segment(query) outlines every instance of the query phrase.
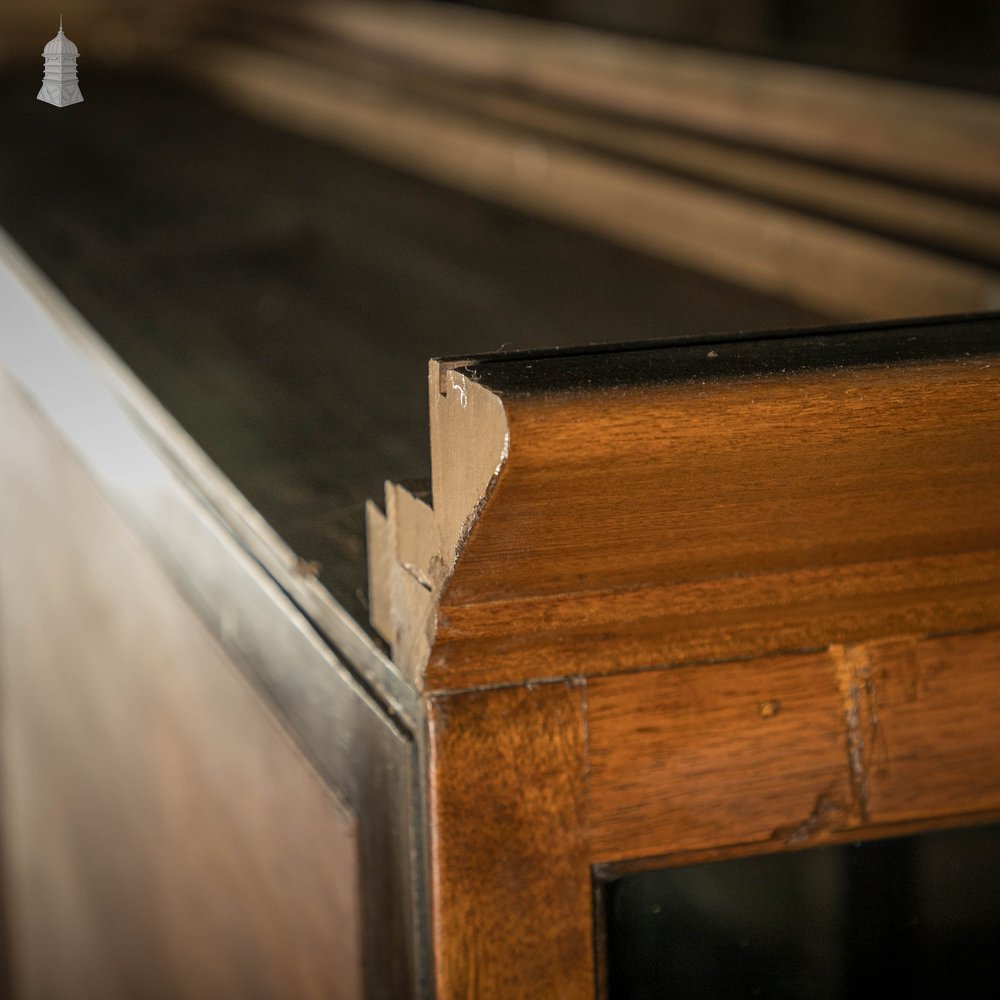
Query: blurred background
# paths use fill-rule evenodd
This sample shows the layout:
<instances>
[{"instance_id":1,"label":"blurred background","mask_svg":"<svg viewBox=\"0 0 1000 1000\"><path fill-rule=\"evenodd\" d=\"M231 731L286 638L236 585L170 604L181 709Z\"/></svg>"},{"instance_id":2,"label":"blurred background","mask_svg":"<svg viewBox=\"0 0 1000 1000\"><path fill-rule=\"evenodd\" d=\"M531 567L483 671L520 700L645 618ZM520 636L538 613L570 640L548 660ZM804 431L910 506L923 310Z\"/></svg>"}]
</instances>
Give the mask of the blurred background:
<instances>
[{"instance_id":1,"label":"blurred background","mask_svg":"<svg viewBox=\"0 0 1000 1000\"><path fill-rule=\"evenodd\" d=\"M988 0L518 0L475 3L372 0L0 0L0 224L301 557L320 564L320 580L358 622L367 622L364 505L389 480L420 480L428 475L426 362L428 357L892 318L1000 310L1000 2ZM761 937L765 953L779 937L806 972L844 913L893 913L899 891L950 887L945 905L972 899L958 915L922 904L920 919L943 926L960 968L972 925L997 936L978 901L997 881L981 877L994 839L898 850L893 868L879 852L863 864L830 855L794 855L785 875L761 866L706 875L691 906L672 880L623 881L608 895L611 974L623 993L639 998L665 938L715 924L710 901L759 884L776 924ZM83 103L60 109L38 101L44 44L56 34L60 16L77 47ZM860 970L885 943L920 952L924 929L885 921L857 938ZM814 903L812 924L778 902L800 891ZM697 971L730 955L706 935ZM813 979L809 996L837 996L838 982ZM851 878L841 895L825 888L843 868Z\"/></svg>"},{"instance_id":2,"label":"blurred background","mask_svg":"<svg viewBox=\"0 0 1000 1000\"><path fill-rule=\"evenodd\" d=\"M421 478L427 471L425 362L429 356L999 309L1000 299L1000 8L994 0L855 0L835 5L812 0L549 0L482 3L268 0L6 0L0 10L0 223L299 552L324 563L324 582L351 611L364 614L363 502L388 478ZM78 47L82 104L58 109L38 101L43 46L56 32L60 15Z\"/></svg>"},{"instance_id":3,"label":"blurred background","mask_svg":"<svg viewBox=\"0 0 1000 1000\"><path fill-rule=\"evenodd\" d=\"M1000 11L992 0L847 0L834 6L819 0L623 0L612 5L594 0L450 0L456 6L495 11L569 25L586 26L635 36L825 65L924 82L998 92L1000 79L995 57L1000 33ZM62 11L97 61L118 64L146 51L178 45L199 27L212 23L220 11L240 9L253 15L262 12L269 4L218 0L164 0L158 4L132 0L64 0L60 3L8 0L4 6L4 57L8 62L23 59ZM269 5L278 10L307 6L294 3Z\"/></svg>"},{"instance_id":4,"label":"blurred background","mask_svg":"<svg viewBox=\"0 0 1000 1000\"><path fill-rule=\"evenodd\" d=\"M486 2L475 0L473 5L681 42L925 81L996 90L998 81L995 56L1000 12L992 0L850 0L834 5L818 0L629 0L611 5L593 0L555 0L551 2Z\"/></svg>"}]
</instances>

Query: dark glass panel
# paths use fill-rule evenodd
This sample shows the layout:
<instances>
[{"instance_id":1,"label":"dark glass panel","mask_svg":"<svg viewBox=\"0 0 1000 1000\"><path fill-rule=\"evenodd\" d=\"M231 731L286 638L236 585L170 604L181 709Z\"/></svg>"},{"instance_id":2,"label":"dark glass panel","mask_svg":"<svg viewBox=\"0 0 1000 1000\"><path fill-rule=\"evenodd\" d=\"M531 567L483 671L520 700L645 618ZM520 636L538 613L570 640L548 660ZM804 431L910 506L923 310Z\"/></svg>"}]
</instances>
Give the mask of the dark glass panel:
<instances>
[{"instance_id":1,"label":"dark glass panel","mask_svg":"<svg viewBox=\"0 0 1000 1000\"><path fill-rule=\"evenodd\" d=\"M890 988L903 995L987 996L1000 978L1000 825L936 832L909 837L753 857L627 876L609 883L605 891L609 988L611 1000L738 1000L836 1000L866 995L872 988Z\"/></svg>"}]
</instances>

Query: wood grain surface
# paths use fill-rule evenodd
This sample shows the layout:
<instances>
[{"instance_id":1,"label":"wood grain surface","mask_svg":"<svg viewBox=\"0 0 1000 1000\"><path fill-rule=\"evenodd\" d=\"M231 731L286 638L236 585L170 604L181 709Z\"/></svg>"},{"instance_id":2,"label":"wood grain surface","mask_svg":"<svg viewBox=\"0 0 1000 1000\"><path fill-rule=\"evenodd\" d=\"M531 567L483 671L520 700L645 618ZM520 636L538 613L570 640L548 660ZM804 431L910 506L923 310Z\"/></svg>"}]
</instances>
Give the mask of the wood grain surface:
<instances>
[{"instance_id":1,"label":"wood grain surface","mask_svg":"<svg viewBox=\"0 0 1000 1000\"><path fill-rule=\"evenodd\" d=\"M588 682L589 811L593 858L600 863L734 849L785 850L845 836L859 838L896 827L911 830L995 815L1000 802L1000 632L994 631L943 638L895 638L799 656L696 666L593 679Z\"/></svg>"},{"instance_id":2,"label":"wood grain surface","mask_svg":"<svg viewBox=\"0 0 1000 1000\"><path fill-rule=\"evenodd\" d=\"M1000 400L991 321L983 318L978 354L855 364L758 368L751 346L740 342L636 349L637 371L665 351L681 374L645 374L637 384L617 374L602 382L603 366L619 355L512 359L495 365L510 439L450 575L441 588L425 686L450 688L812 649L888 635L977 629L1000 623ZM450 389L454 422L456 442L476 442L473 396ZM459 374L490 387L493 367L472 363ZM911 340L931 345L949 329L914 329ZM754 348L780 359L788 343ZM869 347L876 331L851 334ZM557 375L566 366L576 373L564 386ZM905 340L902 325L891 332L895 342ZM824 351L837 340L816 336Z\"/></svg>"},{"instance_id":3,"label":"wood grain surface","mask_svg":"<svg viewBox=\"0 0 1000 1000\"><path fill-rule=\"evenodd\" d=\"M465 693L432 700L429 713L432 886L432 914L437 996L442 999L549 997L580 1000L594 996L591 888L585 813L585 740L583 686L570 682L535 687Z\"/></svg>"},{"instance_id":4,"label":"wood grain surface","mask_svg":"<svg viewBox=\"0 0 1000 1000\"><path fill-rule=\"evenodd\" d=\"M360 998L363 990L357 821L334 796L131 532L116 518L70 455L51 437L4 379L0 396L0 550L0 664L2 671L3 844L17 996L101 998L315 997Z\"/></svg>"},{"instance_id":5,"label":"wood grain surface","mask_svg":"<svg viewBox=\"0 0 1000 1000\"><path fill-rule=\"evenodd\" d=\"M830 655L816 655L709 665L594 679L588 683L591 829L594 859L600 862L772 840L780 847L805 843L828 827L841 827L854 819L845 747L845 723Z\"/></svg>"},{"instance_id":6,"label":"wood grain surface","mask_svg":"<svg viewBox=\"0 0 1000 1000\"><path fill-rule=\"evenodd\" d=\"M922 640L897 639L834 651L848 676L856 708L858 730L854 733L858 795L871 822L898 822L921 818L1000 809L1000 634L993 632Z\"/></svg>"}]
</instances>

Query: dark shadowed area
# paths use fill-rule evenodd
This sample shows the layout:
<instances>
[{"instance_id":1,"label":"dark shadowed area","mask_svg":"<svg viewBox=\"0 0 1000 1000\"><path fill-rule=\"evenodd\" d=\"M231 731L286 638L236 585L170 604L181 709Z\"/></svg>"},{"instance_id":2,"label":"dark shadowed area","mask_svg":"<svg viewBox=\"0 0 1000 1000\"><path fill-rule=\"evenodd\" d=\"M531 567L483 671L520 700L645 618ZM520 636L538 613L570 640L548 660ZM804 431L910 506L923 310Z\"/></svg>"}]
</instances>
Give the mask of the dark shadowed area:
<instances>
[{"instance_id":1,"label":"dark shadowed area","mask_svg":"<svg viewBox=\"0 0 1000 1000\"><path fill-rule=\"evenodd\" d=\"M806 325L824 321L817 313L407 175L234 113L184 85L153 76L86 78L85 103L61 112L34 100L34 77L7 78L0 93L0 202L3 225L297 552L322 564L321 578L348 609L364 618L364 500L381 495L383 481L427 476L426 361L433 356L652 338L684 333Z\"/></svg>"},{"instance_id":2,"label":"dark shadowed area","mask_svg":"<svg viewBox=\"0 0 1000 1000\"><path fill-rule=\"evenodd\" d=\"M747 1000L760 996L776 1000L833 1000L861 996L874 987L914 996L956 992L964 996L987 996L1000 973L996 944L1000 930L1000 879L995 862L1000 827L984 826L751 858L631 875L607 886L610 997L637 1000L679 996L693 1000Z\"/></svg>"}]
</instances>

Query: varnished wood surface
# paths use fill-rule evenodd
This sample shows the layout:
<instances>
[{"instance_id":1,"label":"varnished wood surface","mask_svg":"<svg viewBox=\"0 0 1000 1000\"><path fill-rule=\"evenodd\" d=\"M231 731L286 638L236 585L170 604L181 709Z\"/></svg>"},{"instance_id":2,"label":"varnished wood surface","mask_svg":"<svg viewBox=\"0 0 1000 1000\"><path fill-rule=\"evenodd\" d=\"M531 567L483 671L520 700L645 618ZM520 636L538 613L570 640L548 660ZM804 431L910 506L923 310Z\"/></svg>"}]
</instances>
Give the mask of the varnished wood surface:
<instances>
[{"instance_id":1,"label":"varnished wood surface","mask_svg":"<svg viewBox=\"0 0 1000 1000\"><path fill-rule=\"evenodd\" d=\"M18 997L340 997L362 997L361 880L357 823L283 731L203 624L124 524L116 518L74 459L31 412L7 379L2 384L0 527L0 662L2 666L3 838L13 963Z\"/></svg>"},{"instance_id":2,"label":"varnished wood surface","mask_svg":"<svg viewBox=\"0 0 1000 1000\"><path fill-rule=\"evenodd\" d=\"M445 606L587 589L590 579L607 590L769 572L941 555L1000 547L1000 451L995 440L1000 324L996 322L975 339L976 354L967 358L957 342L955 360L898 357L888 364L850 358L827 367L821 358L795 356L793 343L724 344L632 352L664 367L636 386L628 376L602 381L603 360L596 355L578 359L592 382L578 391L547 386L542 360L498 368L530 368L523 393L499 383L510 435L510 456L448 588ZM947 336L945 327L915 331L900 340ZM503 575L487 569L501 554L509 554ZM493 389L489 364L472 377ZM779 359L760 364L771 349Z\"/></svg>"},{"instance_id":3,"label":"varnished wood surface","mask_svg":"<svg viewBox=\"0 0 1000 1000\"><path fill-rule=\"evenodd\" d=\"M441 533L440 557L422 570L396 558L406 574L425 573L438 605L427 621L426 664L405 664L430 689L449 689L812 649L884 636L979 629L1000 623L1000 458L995 430L1000 418L996 388L1000 346L996 316L777 337L646 345L626 349L444 362L431 377L434 517L396 530ZM395 643L400 663L421 652ZM472 490L465 479L474 467L482 470Z\"/></svg>"},{"instance_id":4,"label":"varnished wood surface","mask_svg":"<svg viewBox=\"0 0 1000 1000\"><path fill-rule=\"evenodd\" d=\"M523 689L472 692L434 700L429 709L432 915L437 997L441 1000L544 997L583 1000L594 996L593 939L586 813L584 696L582 685L570 682Z\"/></svg>"},{"instance_id":5,"label":"varnished wood surface","mask_svg":"<svg viewBox=\"0 0 1000 1000\"><path fill-rule=\"evenodd\" d=\"M913 637L882 640L807 655L694 666L589 680L588 685L589 812L593 859L598 863L749 848L781 851L848 835L857 839L892 827L916 829L994 815L1000 807L1000 633L993 631L938 639Z\"/></svg>"},{"instance_id":6,"label":"varnished wood surface","mask_svg":"<svg viewBox=\"0 0 1000 1000\"><path fill-rule=\"evenodd\" d=\"M920 641L897 639L835 651L842 677L846 674L848 693L856 699L858 729L851 749L855 758L857 794L864 812L874 822L903 822L918 818L1000 809L1000 639L995 631L979 634Z\"/></svg>"},{"instance_id":7,"label":"varnished wood surface","mask_svg":"<svg viewBox=\"0 0 1000 1000\"><path fill-rule=\"evenodd\" d=\"M0 226L6 228L296 551L321 565L320 579L359 621L364 621L364 501L379 494L384 477L421 478L427 473L424 371L431 355L659 336L679 328L700 331L810 323L821 316L418 180L224 110L205 95L162 78L86 77L86 103L62 115L32 99L38 85L33 72L4 77L0 91Z\"/></svg>"},{"instance_id":8,"label":"varnished wood surface","mask_svg":"<svg viewBox=\"0 0 1000 1000\"><path fill-rule=\"evenodd\" d=\"M807 840L828 826L843 825L852 819L851 788L845 750L845 721L829 654L689 667L593 680L587 684L591 822L594 860L601 862L774 839L779 847Z\"/></svg>"}]
</instances>

